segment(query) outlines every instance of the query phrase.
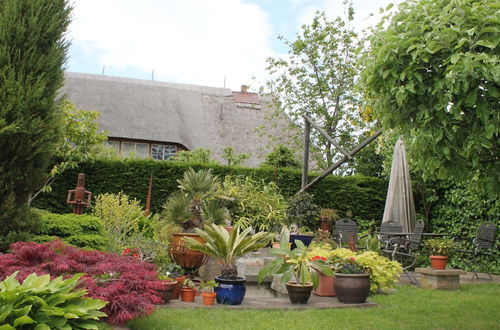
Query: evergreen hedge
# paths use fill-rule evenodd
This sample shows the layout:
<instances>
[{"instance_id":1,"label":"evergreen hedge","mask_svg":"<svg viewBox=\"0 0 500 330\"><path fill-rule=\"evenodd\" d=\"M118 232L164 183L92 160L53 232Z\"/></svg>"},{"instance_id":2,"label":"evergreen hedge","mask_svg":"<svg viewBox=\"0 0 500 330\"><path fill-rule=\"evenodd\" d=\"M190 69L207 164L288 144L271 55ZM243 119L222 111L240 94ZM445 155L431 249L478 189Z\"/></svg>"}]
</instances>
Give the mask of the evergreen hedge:
<instances>
[{"instance_id":1,"label":"evergreen hedge","mask_svg":"<svg viewBox=\"0 0 500 330\"><path fill-rule=\"evenodd\" d=\"M274 181L279 187L283 195L287 198L294 194L300 189L301 177L300 170L289 169L257 168L248 168L232 166L189 164L138 159L126 159L124 160L98 160L82 164L76 169L67 171L60 175L53 184L53 191L39 196L32 204L36 207L56 213L66 213L71 212L71 208L65 203L67 190L75 188L78 173L86 173L86 189L92 191L93 196L104 193L116 193L122 191L130 197L140 200L144 206L147 194L150 175L153 174L153 183L151 207L151 211L155 213L160 212L163 204L171 193L177 189L177 181L190 166L197 170L203 168L210 167L215 174L223 177L230 175L252 176L256 179L268 182ZM363 176L328 176L310 191L314 195L315 201L321 208L331 208L343 211L352 211L354 217L361 219L381 221L382 217L387 189L387 181L383 179ZM310 180L314 179L315 175L311 175Z\"/></svg>"}]
</instances>

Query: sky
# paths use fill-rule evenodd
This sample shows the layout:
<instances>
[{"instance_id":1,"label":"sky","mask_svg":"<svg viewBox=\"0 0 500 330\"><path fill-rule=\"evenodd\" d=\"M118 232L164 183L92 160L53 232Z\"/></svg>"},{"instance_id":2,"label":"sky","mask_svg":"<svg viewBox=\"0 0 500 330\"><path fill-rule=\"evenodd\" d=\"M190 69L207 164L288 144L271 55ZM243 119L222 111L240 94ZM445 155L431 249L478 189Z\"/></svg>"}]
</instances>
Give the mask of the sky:
<instances>
[{"instance_id":1,"label":"sky","mask_svg":"<svg viewBox=\"0 0 500 330\"><path fill-rule=\"evenodd\" d=\"M310 24L316 10L325 11L329 18L345 15L341 0L73 0L72 22L69 28L68 37L71 41L67 66L68 71L143 79L227 88L237 91L241 85L250 85L250 90L256 90L266 82L266 58L287 54L287 49L277 37L282 34L287 40L293 40L303 24ZM354 28L359 31L378 22L380 18L379 9L399 0L352 0L355 12Z\"/></svg>"}]
</instances>

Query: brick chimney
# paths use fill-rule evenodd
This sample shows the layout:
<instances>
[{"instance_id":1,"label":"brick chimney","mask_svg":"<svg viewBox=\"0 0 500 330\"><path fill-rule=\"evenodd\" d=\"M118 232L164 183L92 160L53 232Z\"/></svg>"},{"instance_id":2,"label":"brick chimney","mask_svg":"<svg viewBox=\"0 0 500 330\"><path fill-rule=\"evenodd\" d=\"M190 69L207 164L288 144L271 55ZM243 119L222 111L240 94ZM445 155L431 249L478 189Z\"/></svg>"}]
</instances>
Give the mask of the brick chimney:
<instances>
[{"instance_id":1,"label":"brick chimney","mask_svg":"<svg viewBox=\"0 0 500 330\"><path fill-rule=\"evenodd\" d=\"M241 85L241 93L247 93L248 91L249 86L247 85Z\"/></svg>"}]
</instances>

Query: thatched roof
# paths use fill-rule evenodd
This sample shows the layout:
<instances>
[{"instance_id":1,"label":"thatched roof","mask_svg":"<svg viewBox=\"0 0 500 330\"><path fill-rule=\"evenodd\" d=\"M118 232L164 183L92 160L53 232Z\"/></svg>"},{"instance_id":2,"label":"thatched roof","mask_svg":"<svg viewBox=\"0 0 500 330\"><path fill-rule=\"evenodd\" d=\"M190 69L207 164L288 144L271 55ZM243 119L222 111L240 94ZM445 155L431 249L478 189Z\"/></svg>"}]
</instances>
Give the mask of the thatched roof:
<instances>
[{"instance_id":1,"label":"thatched roof","mask_svg":"<svg viewBox=\"0 0 500 330\"><path fill-rule=\"evenodd\" d=\"M228 89L115 77L67 72L64 86L62 92L81 109L101 111L100 127L108 132L110 137L177 143L189 149L200 148L210 149L219 160L223 148L230 146L237 152L251 153L252 157L246 164L255 166L263 159L256 151L272 146L266 137L260 137L256 130L258 126L266 125L276 134L286 137L289 133L284 129L288 124L288 118L284 116L280 119L273 119L275 127L270 127L264 115L272 110L266 106L266 100L251 93L251 99L258 100L261 104L252 104L236 102L232 91ZM245 97L238 92L238 97Z\"/></svg>"}]
</instances>

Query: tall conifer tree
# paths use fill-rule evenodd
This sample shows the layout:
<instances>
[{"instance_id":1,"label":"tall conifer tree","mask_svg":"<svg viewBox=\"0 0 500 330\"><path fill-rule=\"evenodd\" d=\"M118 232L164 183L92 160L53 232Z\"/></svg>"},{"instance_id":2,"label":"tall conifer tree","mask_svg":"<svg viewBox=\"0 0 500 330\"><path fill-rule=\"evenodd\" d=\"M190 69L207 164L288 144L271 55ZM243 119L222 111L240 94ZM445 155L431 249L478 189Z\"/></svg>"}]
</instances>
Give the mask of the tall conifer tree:
<instances>
[{"instance_id":1,"label":"tall conifer tree","mask_svg":"<svg viewBox=\"0 0 500 330\"><path fill-rule=\"evenodd\" d=\"M70 22L71 9L67 0L0 0L0 238L0 248L5 248L5 244L15 239L18 233L32 231L36 225L29 213L27 202L33 191L42 185L46 177L50 158L61 136L58 128L61 118L57 92L63 83L63 72L69 43L65 39L64 34Z\"/></svg>"}]
</instances>

